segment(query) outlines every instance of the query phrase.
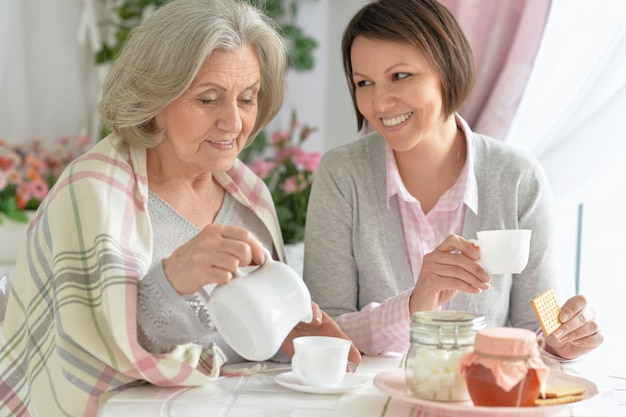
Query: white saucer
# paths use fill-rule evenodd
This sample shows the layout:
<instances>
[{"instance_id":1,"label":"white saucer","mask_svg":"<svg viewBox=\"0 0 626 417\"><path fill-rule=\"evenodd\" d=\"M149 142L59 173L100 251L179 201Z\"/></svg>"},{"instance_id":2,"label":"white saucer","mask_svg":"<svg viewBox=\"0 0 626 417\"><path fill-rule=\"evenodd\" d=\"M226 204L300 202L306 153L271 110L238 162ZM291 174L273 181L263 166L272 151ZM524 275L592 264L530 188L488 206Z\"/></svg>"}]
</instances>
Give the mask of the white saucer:
<instances>
[{"instance_id":1,"label":"white saucer","mask_svg":"<svg viewBox=\"0 0 626 417\"><path fill-rule=\"evenodd\" d=\"M318 394L331 394L340 393L361 387L367 384L367 379L363 377L348 373L344 377L338 386L330 387L320 387L304 385L296 375L292 372L287 372L277 375L275 378L275 382L280 385L287 388L303 392Z\"/></svg>"}]
</instances>

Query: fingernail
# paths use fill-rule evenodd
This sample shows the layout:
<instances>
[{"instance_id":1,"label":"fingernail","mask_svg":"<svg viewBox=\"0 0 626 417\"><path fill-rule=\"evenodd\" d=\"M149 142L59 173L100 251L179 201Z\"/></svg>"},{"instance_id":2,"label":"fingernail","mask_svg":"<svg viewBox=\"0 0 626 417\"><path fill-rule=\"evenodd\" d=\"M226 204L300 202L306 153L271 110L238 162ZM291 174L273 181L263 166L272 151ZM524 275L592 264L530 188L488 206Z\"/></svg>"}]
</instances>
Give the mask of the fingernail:
<instances>
[{"instance_id":1,"label":"fingernail","mask_svg":"<svg viewBox=\"0 0 626 417\"><path fill-rule=\"evenodd\" d=\"M554 332L554 336L558 339L561 340L561 336L563 335L563 331L561 330L557 330Z\"/></svg>"},{"instance_id":2,"label":"fingernail","mask_svg":"<svg viewBox=\"0 0 626 417\"><path fill-rule=\"evenodd\" d=\"M562 322L566 322L569 318L569 314L566 312L562 312L561 315L561 320Z\"/></svg>"}]
</instances>

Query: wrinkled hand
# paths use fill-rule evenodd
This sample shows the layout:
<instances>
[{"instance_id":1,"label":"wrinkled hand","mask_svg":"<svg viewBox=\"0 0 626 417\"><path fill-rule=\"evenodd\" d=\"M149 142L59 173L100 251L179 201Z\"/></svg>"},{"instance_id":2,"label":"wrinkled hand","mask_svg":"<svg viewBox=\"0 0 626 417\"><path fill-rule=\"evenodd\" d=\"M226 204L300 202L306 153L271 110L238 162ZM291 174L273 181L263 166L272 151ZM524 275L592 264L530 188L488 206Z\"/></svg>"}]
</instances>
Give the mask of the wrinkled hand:
<instances>
[{"instance_id":1,"label":"wrinkled hand","mask_svg":"<svg viewBox=\"0 0 626 417\"><path fill-rule=\"evenodd\" d=\"M251 232L243 228L226 225L209 224L194 237L174 251L171 256L163 261L163 268L166 276L175 290L181 295L194 293L205 285L213 283L222 284L228 283L239 266L258 265L264 262L265 254L263 246Z\"/></svg>"},{"instance_id":2,"label":"wrinkled hand","mask_svg":"<svg viewBox=\"0 0 626 417\"><path fill-rule=\"evenodd\" d=\"M330 336L342 338L350 340L348 336L342 331L337 323L326 313L321 310L317 304L312 303L313 315L313 320L309 324L301 322L288 334L282 345L283 351L290 357L294 355L293 341L296 337L305 336ZM361 354L355 346L351 344L348 360L350 363L357 364L361 363Z\"/></svg>"},{"instance_id":3,"label":"wrinkled hand","mask_svg":"<svg viewBox=\"0 0 626 417\"><path fill-rule=\"evenodd\" d=\"M578 295L567 300L561 309L560 318L562 324L556 331L546 338L546 351L565 359L574 359L593 350L603 342L603 336L595 319L595 312L591 307L587 305L587 301L583 295Z\"/></svg>"},{"instance_id":4,"label":"wrinkled hand","mask_svg":"<svg viewBox=\"0 0 626 417\"><path fill-rule=\"evenodd\" d=\"M416 284L410 298L409 307L411 315L417 311L432 310L436 309L449 300L459 291L475 294L490 288L489 282L491 278L480 265L476 262L479 258L479 251L473 243L457 235L450 235L432 252L424 256L421 270Z\"/></svg>"}]
</instances>

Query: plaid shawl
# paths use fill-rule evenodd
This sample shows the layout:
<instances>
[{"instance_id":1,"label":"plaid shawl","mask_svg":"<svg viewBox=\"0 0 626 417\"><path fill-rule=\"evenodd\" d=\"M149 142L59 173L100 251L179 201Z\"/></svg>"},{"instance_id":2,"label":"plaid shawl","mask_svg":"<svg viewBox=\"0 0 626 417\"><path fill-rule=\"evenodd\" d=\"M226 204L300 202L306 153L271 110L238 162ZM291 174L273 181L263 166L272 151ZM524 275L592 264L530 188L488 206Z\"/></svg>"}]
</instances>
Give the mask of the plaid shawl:
<instances>
[{"instance_id":1,"label":"plaid shawl","mask_svg":"<svg viewBox=\"0 0 626 417\"><path fill-rule=\"evenodd\" d=\"M148 187L145 148L130 147L117 136L111 135L69 166L47 197L30 226L26 243L17 262L4 325L5 344L0 354L0 416L95 416L108 398L126 387L146 381L161 386L184 386L205 384L217 376L222 363L220 355L191 343L164 355L155 355L144 350L138 343L136 314L137 282L148 271L152 254L152 229L147 209ZM216 174L217 179L229 193L256 213L271 233L280 259L284 259L283 243L271 196L264 183L237 159L231 171Z\"/></svg>"}]
</instances>

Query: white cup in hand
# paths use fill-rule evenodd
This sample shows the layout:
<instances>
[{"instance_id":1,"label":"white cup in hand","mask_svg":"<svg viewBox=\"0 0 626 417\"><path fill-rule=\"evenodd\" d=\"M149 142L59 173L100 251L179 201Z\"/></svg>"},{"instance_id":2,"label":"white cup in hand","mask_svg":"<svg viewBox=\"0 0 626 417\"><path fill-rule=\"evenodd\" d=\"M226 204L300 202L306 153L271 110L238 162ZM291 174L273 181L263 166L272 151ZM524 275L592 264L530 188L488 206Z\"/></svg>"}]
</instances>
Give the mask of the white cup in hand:
<instances>
[{"instance_id":1,"label":"white cup in hand","mask_svg":"<svg viewBox=\"0 0 626 417\"><path fill-rule=\"evenodd\" d=\"M293 344L295 353L292 359L292 369L295 375L301 380L302 384L309 386L322 387L333 387L338 385L344 377L346 372L349 351L351 344L349 340L337 337L323 336L303 336L294 339Z\"/></svg>"},{"instance_id":2,"label":"white cup in hand","mask_svg":"<svg viewBox=\"0 0 626 417\"><path fill-rule=\"evenodd\" d=\"M516 229L514 230L495 230L481 231L477 232L477 239L469 239L474 243L479 246L480 256L479 264L490 274L512 274L521 273L528 263L531 237L531 230L523 229Z\"/></svg>"}]
</instances>

